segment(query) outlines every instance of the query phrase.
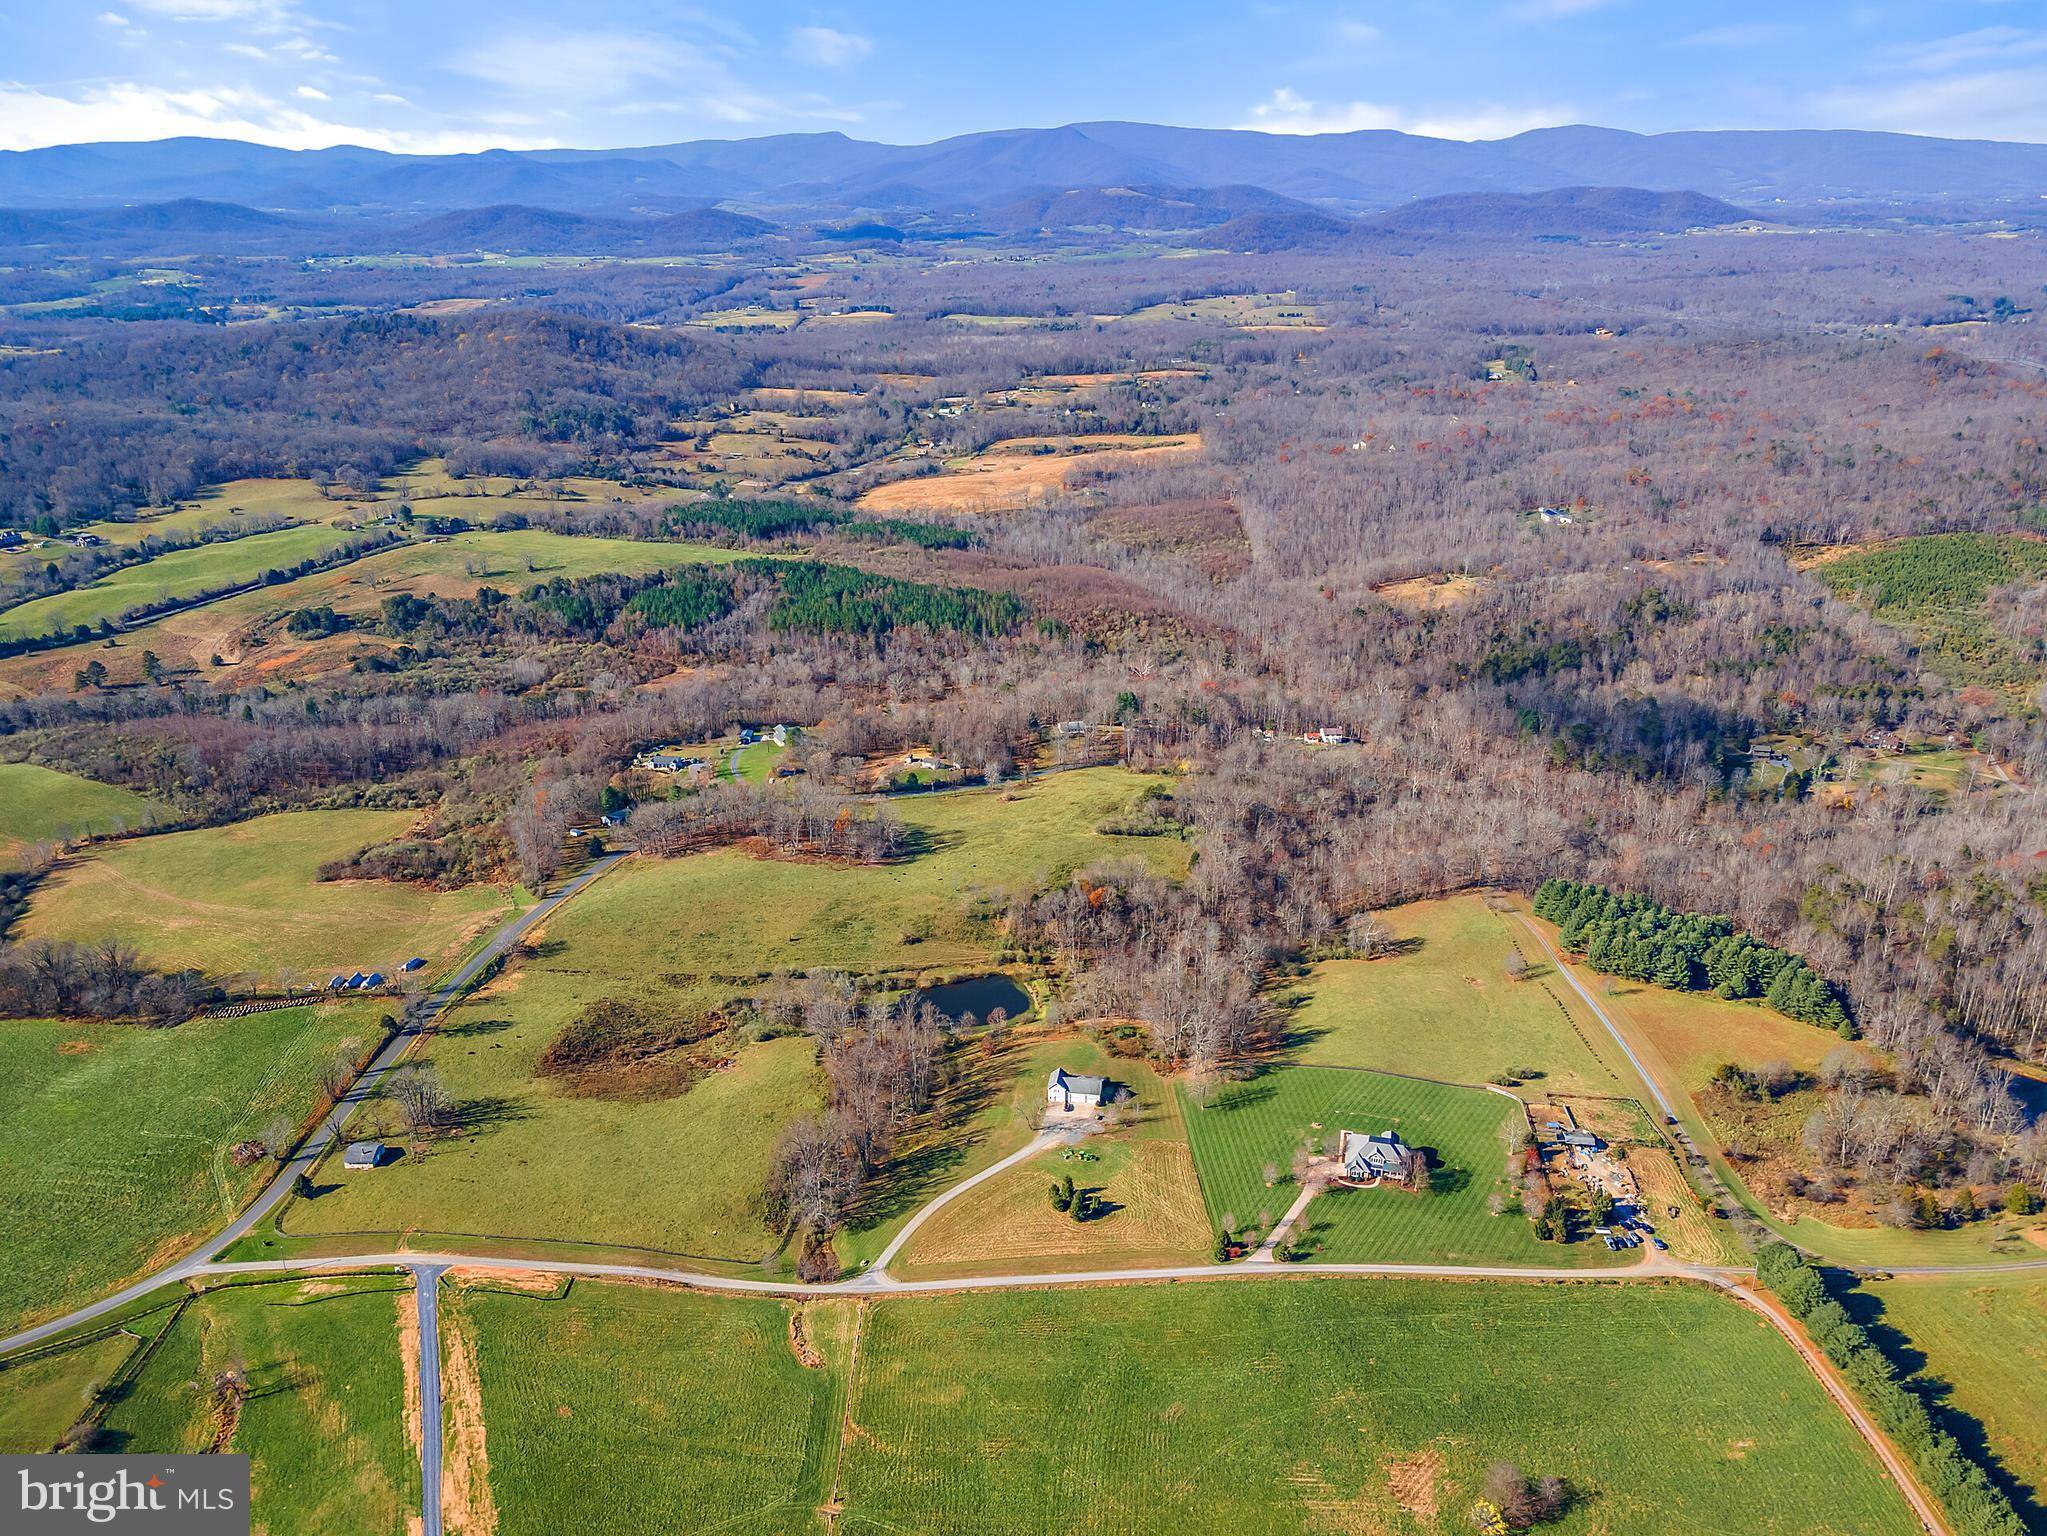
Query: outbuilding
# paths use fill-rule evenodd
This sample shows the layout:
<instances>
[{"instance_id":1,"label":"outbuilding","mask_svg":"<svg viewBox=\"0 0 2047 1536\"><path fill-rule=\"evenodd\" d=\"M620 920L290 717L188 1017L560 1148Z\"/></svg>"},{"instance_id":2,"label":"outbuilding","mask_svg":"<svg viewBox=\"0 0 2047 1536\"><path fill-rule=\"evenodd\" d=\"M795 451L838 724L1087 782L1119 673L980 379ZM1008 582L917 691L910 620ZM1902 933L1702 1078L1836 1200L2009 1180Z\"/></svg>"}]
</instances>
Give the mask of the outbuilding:
<instances>
[{"instance_id":1,"label":"outbuilding","mask_svg":"<svg viewBox=\"0 0 2047 1536\"><path fill-rule=\"evenodd\" d=\"M388 1150L383 1143L375 1141L359 1141L348 1145L343 1156L343 1168L350 1170L377 1169L384 1162Z\"/></svg>"}]
</instances>

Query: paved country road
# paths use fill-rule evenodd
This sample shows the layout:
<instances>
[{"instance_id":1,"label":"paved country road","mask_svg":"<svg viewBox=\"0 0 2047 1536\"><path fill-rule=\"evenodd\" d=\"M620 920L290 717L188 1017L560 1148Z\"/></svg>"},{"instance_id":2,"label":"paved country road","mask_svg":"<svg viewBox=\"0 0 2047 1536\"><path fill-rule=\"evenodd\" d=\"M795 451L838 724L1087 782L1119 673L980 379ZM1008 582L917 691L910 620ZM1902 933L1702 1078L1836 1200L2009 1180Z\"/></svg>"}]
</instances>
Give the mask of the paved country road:
<instances>
[{"instance_id":1,"label":"paved country road","mask_svg":"<svg viewBox=\"0 0 2047 1536\"><path fill-rule=\"evenodd\" d=\"M43 1340L115 1310L163 1286L205 1272L209 1258L243 1238L286 1197L295 1182L338 1138L352 1112L374 1095L381 1081L399 1064L425 1030L491 966L564 902L626 857L622 852L602 855L558 891L507 922L443 984L425 998L406 1025L392 1035L255 1200L231 1224L202 1243L187 1256L110 1295L65 1315L0 1340L0 1355Z\"/></svg>"},{"instance_id":2,"label":"paved country road","mask_svg":"<svg viewBox=\"0 0 2047 1536\"><path fill-rule=\"evenodd\" d=\"M427 1025L539 922L626 856L615 852L599 858L558 892L509 922L426 1001L406 1027L393 1036L256 1201L231 1225L172 1265L88 1306L0 1341L0 1355L51 1338L171 1283L235 1275L405 1267L415 1274L421 1330L422 1474L427 1496L423 1536L438 1536L441 1425L437 1289L445 1270L507 1271L659 1282L705 1291L781 1296L899 1295L1129 1283L1275 1281L1298 1276L1392 1277L1595 1284L1682 1280L1711 1285L1750 1307L1786 1338L1870 1447L1930 1534L1950 1536L1945 1520L1898 1452L1869 1418L1828 1360L1773 1301L1750 1288L1747 1268L1693 1266L1653 1251L1628 1270L1601 1270L1475 1265L1299 1263L1261 1262L916 1280L900 1280L885 1271L913 1233L940 1208L983 1182L1048 1148L1086 1135L1087 1125L1044 1129L1025 1147L938 1195L913 1215L866 1273L823 1285L711 1275L645 1265L407 1251L230 1262L212 1259L247 1233L282 1200L296 1178L338 1139L349 1115L402 1059ZM1672 1102L1612 1019L1528 918L1516 913L1542 950L1616 1041L1666 1115L1676 1116ZM2041 1261L1997 1266L1927 1267L1897 1273L1974 1273L2040 1267Z\"/></svg>"},{"instance_id":3,"label":"paved country road","mask_svg":"<svg viewBox=\"0 0 2047 1536\"><path fill-rule=\"evenodd\" d=\"M442 1512L439 1492L442 1485L441 1463L443 1439L440 1369L441 1350L438 1323L438 1290L446 1265L416 1262L412 1267L419 1329L419 1387L421 1399L422 1536L441 1536Z\"/></svg>"}]
</instances>

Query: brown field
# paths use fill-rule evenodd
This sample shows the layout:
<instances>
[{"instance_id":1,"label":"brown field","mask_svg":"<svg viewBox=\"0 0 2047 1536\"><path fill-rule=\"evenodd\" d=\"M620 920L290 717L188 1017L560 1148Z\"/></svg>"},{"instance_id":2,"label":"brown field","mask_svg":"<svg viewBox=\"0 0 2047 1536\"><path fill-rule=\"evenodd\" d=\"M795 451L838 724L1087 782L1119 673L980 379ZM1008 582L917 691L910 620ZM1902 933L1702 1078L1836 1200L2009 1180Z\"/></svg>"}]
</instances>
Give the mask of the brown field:
<instances>
[{"instance_id":1,"label":"brown field","mask_svg":"<svg viewBox=\"0 0 2047 1536\"><path fill-rule=\"evenodd\" d=\"M859 497L856 504L864 509L887 512L952 510L993 511L1017 509L1064 492L1076 467L1113 471L1146 461L1197 455L1202 447L1197 433L1154 438L1130 434L1102 434L1097 436L1018 438L995 443L978 455L952 462L940 473L876 486Z\"/></svg>"},{"instance_id":2,"label":"brown field","mask_svg":"<svg viewBox=\"0 0 2047 1536\"><path fill-rule=\"evenodd\" d=\"M1160 1266L1199 1262L1210 1254L1212 1239L1191 1156L1184 1141L1162 1139L1119 1144L1098 1140L1089 1147L1101 1160L1093 1163L1064 1160L1055 1149L996 1177L940 1211L914 1237L897 1264L906 1276L933 1277L964 1273L1029 1272L1109 1266ZM1081 1187L1100 1186L1113 1211L1095 1219L1078 1223L1049 1204L1048 1185L1066 1173Z\"/></svg>"},{"instance_id":3,"label":"brown field","mask_svg":"<svg viewBox=\"0 0 2047 1536\"><path fill-rule=\"evenodd\" d=\"M1662 1147L1636 1146L1628 1149L1626 1161L1637 1182L1642 1213L1667 1243L1673 1256L1682 1261L1717 1264L1739 1259L1724 1226L1706 1214L1668 1149ZM1673 1218L1668 1212L1674 1206L1679 1214Z\"/></svg>"},{"instance_id":4,"label":"brown field","mask_svg":"<svg viewBox=\"0 0 2047 1536\"><path fill-rule=\"evenodd\" d=\"M1373 588L1374 594L1394 607L1413 613L1424 613L1462 606L1493 584L1488 580L1461 574L1436 574L1387 583Z\"/></svg>"},{"instance_id":5,"label":"brown field","mask_svg":"<svg viewBox=\"0 0 2047 1536\"><path fill-rule=\"evenodd\" d=\"M759 387L750 391L750 397L757 404L773 408L793 409L806 404L829 406L851 404L865 398L861 391L821 387ZM815 414L810 412L798 412L802 414Z\"/></svg>"}]
</instances>

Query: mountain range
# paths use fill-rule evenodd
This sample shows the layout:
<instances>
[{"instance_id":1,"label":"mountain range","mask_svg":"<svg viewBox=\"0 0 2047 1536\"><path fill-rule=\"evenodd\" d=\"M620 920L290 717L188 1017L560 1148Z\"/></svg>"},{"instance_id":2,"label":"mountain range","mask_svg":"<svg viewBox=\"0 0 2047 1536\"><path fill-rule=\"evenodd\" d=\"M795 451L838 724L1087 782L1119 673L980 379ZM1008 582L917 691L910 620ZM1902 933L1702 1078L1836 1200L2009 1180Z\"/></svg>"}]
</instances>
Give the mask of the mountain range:
<instances>
[{"instance_id":1,"label":"mountain range","mask_svg":"<svg viewBox=\"0 0 2047 1536\"><path fill-rule=\"evenodd\" d=\"M1694 193L1756 211L1897 208L1974 213L2032 205L2047 191L2047 145L1840 130L1678 132L1650 135L1586 126L1540 129L1493 141L1461 142L1380 130L1306 136L1101 122L978 133L908 147L863 141L835 132L600 150L488 151L470 155L408 156L356 147L296 151L211 138L87 144L0 153L0 206L39 212L223 197L272 214L411 216L511 205L598 216L677 214L720 202L780 224L827 209L944 219L990 227L1084 223L1091 193L1196 204L1194 227L1288 211L1256 202L1260 194L1344 216L1367 215L1432 197L1606 187Z\"/></svg>"}]
</instances>

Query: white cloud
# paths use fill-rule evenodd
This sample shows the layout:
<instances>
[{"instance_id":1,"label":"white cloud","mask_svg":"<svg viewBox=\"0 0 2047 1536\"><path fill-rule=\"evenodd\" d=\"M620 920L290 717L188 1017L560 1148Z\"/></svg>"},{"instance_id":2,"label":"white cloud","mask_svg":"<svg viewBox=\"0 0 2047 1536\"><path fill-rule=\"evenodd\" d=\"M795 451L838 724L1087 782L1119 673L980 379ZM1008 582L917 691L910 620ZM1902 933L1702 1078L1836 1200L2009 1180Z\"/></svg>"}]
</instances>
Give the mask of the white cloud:
<instances>
[{"instance_id":1,"label":"white cloud","mask_svg":"<svg viewBox=\"0 0 2047 1536\"><path fill-rule=\"evenodd\" d=\"M295 95L302 99L314 101L327 101L331 99L327 93L315 87L308 85L301 85L296 88Z\"/></svg>"},{"instance_id":2,"label":"white cloud","mask_svg":"<svg viewBox=\"0 0 2047 1536\"><path fill-rule=\"evenodd\" d=\"M2047 68L2023 67L1939 75L1840 88L1815 95L1808 103L1812 120L1829 126L1869 128L1946 137L2047 142Z\"/></svg>"},{"instance_id":3,"label":"white cloud","mask_svg":"<svg viewBox=\"0 0 2047 1536\"><path fill-rule=\"evenodd\" d=\"M1684 45L1694 47L1742 49L1762 46L1790 35L1790 28L1776 23L1753 23L1718 26L1692 33L1678 40Z\"/></svg>"},{"instance_id":4,"label":"white cloud","mask_svg":"<svg viewBox=\"0 0 2047 1536\"><path fill-rule=\"evenodd\" d=\"M874 51L874 45L868 37L824 26L799 26L790 33L788 44L789 51L796 59L824 68L842 68L862 61Z\"/></svg>"},{"instance_id":5,"label":"white cloud","mask_svg":"<svg viewBox=\"0 0 2047 1536\"><path fill-rule=\"evenodd\" d=\"M1380 28L1368 22L1348 18L1338 19L1334 25L1335 36L1342 45L1353 47L1366 47L1378 42L1384 37Z\"/></svg>"},{"instance_id":6,"label":"white cloud","mask_svg":"<svg viewBox=\"0 0 2047 1536\"><path fill-rule=\"evenodd\" d=\"M1266 101L1255 106L1239 127L1281 134L1345 133L1366 130L1392 130L1429 137L1463 140L1494 139L1575 120L1576 114L1564 107L1497 108L1475 112L1442 114L1409 111L1384 104L1361 101L1324 104L1304 98L1289 88L1279 88Z\"/></svg>"},{"instance_id":7,"label":"white cloud","mask_svg":"<svg viewBox=\"0 0 2047 1536\"><path fill-rule=\"evenodd\" d=\"M99 19L102 24L119 28L124 28L130 25L129 19L125 16L115 12L109 11L100 14Z\"/></svg>"},{"instance_id":8,"label":"white cloud","mask_svg":"<svg viewBox=\"0 0 2047 1536\"><path fill-rule=\"evenodd\" d=\"M175 21L218 22L257 22L281 26L292 19L293 7L289 0L129 0L136 8Z\"/></svg>"},{"instance_id":9,"label":"white cloud","mask_svg":"<svg viewBox=\"0 0 2047 1536\"><path fill-rule=\"evenodd\" d=\"M512 88L567 129L589 139L592 115L646 119L652 126L691 120L739 127L792 116L840 122L858 121L861 114L814 95L773 96L750 87L733 72L725 46L636 31L512 33L486 42L451 62L456 71L495 86Z\"/></svg>"},{"instance_id":10,"label":"white cloud","mask_svg":"<svg viewBox=\"0 0 2047 1536\"><path fill-rule=\"evenodd\" d=\"M515 144L502 135L487 136L470 131L396 130L325 120L254 91L236 88L171 91L130 82L90 88L73 95L15 84L0 84L0 149L24 149L63 143L148 140L185 135L236 139L294 149L350 144L407 153L462 153L497 146L521 148L556 147L556 141L539 136Z\"/></svg>"}]
</instances>

